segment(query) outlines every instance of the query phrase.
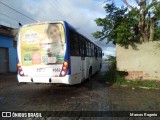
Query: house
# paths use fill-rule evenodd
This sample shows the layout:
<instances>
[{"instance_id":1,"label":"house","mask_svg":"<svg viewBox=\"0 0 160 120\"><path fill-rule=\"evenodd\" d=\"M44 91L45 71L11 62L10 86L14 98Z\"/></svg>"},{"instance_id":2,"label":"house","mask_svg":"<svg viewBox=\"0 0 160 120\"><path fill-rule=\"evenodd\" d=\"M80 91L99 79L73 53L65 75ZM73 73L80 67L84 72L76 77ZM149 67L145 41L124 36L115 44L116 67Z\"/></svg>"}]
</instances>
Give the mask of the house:
<instances>
[{"instance_id":1,"label":"house","mask_svg":"<svg viewBox=\"0 0 160 120\"><path fill-rule=\"evenodd\" d=\"M17 43L14 39L15 37L17 32L16 31L18 30L9 27L3 26L5 25L0 25L0 73L15 72L17 71L17 66L16 68L17 60L17 53L16 49Z\"/></svg>"}]
</instances>

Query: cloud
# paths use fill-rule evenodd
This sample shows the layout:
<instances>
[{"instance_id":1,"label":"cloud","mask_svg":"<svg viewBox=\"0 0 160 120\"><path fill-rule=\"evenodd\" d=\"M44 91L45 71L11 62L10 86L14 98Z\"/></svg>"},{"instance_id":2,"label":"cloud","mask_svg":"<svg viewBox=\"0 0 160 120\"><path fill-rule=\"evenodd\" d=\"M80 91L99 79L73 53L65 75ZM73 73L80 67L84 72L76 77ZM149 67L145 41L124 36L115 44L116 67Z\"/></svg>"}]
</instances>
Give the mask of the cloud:
<instances>
[{"instance_id":1,"label":"cloud","mask_svg":"<svg viewBox=\"0 0 160 120\"><path fill-rule=\"evenodd\" d=\"M77 28L77 31L89 38L89 39L97 44L105 50L107 47L116 48L111 43L107 45L106 46L106 41L99 42L99 41L92 36L92 33L98 31L96 30L101 30L101 28L97 26L94 20L97 18L104 18L106 14L104 9L102 5L103 0L56 0L21 0L17 2L17 0L1 0L5 3L12 6L12 7L18 9L16 10L20 11L26 15L29 16L38 21L45 21L60 20L64 20L66 21L76 28ZM12 13L14 17L18 18L23 24L34 22L23 16L18 14L6 8L3 10L6 10L7 9L7 11L2 11L5 12L8 14Z\"/></svg>"},{"instance_id":2,"label":"cloud","mask_svg":"<svg viewBox=\"0 0 160 120\"><path fill-rule=\"evenodd\" d=\"M98 28L94 20L97 18L101 17L105 17L105 13L104 9L99 2L91 0L81 1L83 0L69 0L71 1L65 0L58 1L48 0L42 1L42 3L38 3L30 4L28 3L33 0L27 0L24 4L23 3L24 7L28 13L32 14L32 16L36 16L37 19L38 17L40 21L47 20L45 19L52 20L63 20L67 21L73 26L81 33L87 37L94 42L95 38L92 35L92 33L98 30L100 30L100 28ZM107 45L103 41L103 45L102 47L102 42L95 42L97 44L103 48L107 47ZM30 9L34 7L34 4L36 5L36 10L35 8L34 12ZM108 46L113 46L111 47L115 47L110 44ZM42 9L41 11L37 11L40 9ZM28 4L30 5L29 7ZM43 3L43 7L42 5ZM47 16L46 14L47 12Z\"/></svg>"}]
</instances>

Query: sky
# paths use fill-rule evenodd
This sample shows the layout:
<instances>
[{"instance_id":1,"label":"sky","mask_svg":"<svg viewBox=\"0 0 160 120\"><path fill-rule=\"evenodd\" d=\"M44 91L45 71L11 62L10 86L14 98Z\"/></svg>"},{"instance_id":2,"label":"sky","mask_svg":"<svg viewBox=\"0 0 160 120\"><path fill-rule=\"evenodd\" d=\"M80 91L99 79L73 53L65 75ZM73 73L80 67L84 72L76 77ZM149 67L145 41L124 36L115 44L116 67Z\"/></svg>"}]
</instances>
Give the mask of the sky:
<instances>
[{"instance_id":1,"label":"sky","mask_svg":"<svg viewBox=\"0 0 160 120\"><path fill-rule=\"evenodd\" d=\"M98 45L103 49L104 57L108 56L106 55L111 55L115 56L116 55L116 51L115 47L112 43L106 44L107 40L99 41L99 39L95 39L92 35L92 33L102 29L96 25L95 20L97 18L104 18L106 14L104 8L105 2L108 0L0 0L0 24L5 25L9 27L17 28L19 27L18 23L20 23L24 25L26 24L33 23L37 21L46 21L63 20L67 21L70 24L79 32L85 36ZM119 6L124 5L122 1L120 0L115 0L116 5ZM135 4L134 0L130 0L130 3Z\"/></svg>"}]
</instances>

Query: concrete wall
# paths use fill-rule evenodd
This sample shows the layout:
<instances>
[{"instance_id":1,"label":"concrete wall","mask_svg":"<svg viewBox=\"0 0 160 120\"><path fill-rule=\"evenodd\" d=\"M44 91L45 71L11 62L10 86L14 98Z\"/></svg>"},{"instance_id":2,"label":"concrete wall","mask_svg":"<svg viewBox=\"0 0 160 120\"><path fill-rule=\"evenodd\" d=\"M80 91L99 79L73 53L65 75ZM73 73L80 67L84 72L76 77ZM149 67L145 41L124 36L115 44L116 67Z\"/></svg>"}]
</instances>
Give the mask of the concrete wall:
<instances>
[{"instance_id":1,"label":"concrete wall","mask_svg":"<svg viewBox=\"0 0 160 120\"><path fill-rule=\"evenodd\" d=\"M117 70L122 71L126 71L128 72L128 76L126 76L127 79L131 79L146 80L160 80L160 42L154 41L155 42L150 42L141 44L137 44L137 50L134 50L130 47L127 49L124 48L119 46L120 45L116 45L117 63Z\"/></svg>"}]
</instances>

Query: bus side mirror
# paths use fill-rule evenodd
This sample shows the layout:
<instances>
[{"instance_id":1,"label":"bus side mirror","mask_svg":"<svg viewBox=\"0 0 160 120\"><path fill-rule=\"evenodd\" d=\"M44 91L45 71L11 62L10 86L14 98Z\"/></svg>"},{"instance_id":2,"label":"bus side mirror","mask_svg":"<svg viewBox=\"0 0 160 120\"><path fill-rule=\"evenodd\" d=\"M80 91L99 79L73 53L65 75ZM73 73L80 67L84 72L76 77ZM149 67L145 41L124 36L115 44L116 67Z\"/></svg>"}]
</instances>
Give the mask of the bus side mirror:
<instances>
[{"instance_id":1,"label":"bus side mirror","mask_svg":"<svg viewBox=\"0 0 160 120\"><path fill-rule=\"evenodd\" d=\"M104 56L104 53L102 53L102 56Z\"/></svg>"}]
</instances>

